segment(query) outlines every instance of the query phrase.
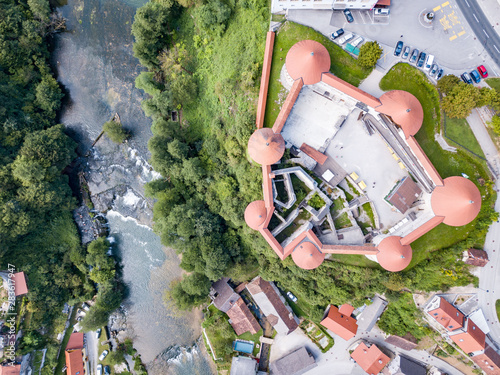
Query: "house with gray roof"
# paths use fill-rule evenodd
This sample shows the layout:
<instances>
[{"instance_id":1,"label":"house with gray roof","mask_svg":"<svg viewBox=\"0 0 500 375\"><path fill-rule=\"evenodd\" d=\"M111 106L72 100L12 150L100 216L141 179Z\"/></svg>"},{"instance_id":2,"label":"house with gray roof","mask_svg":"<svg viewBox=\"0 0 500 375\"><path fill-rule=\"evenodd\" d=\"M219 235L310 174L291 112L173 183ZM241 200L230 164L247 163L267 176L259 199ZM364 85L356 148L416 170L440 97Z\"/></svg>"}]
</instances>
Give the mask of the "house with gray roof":
<instances>
[{"instance_id":1,"label":"house with gray roof","mask_svg":"<svg viewBox=\"0 0 500 375\"><path fill-rule=\"evenodd\" d=\"M303 374L317 366L316 362L313 356L309 353L305 347L302 347L292 352L285 356L271 363L270 367L272 375L299 375Z\"/></svg>"},{"instance_id":2,"label":"house with gray roof","mask_svg":"<svg viewBox=\"0 0 500 375\"><path fill-rule=\"evenodd\" d=\"M256 375L257 371L257 364L256 360L248 357L237 356L239 357L233 357L231 365L230 375Z\"/></svg>"}]
</instances>

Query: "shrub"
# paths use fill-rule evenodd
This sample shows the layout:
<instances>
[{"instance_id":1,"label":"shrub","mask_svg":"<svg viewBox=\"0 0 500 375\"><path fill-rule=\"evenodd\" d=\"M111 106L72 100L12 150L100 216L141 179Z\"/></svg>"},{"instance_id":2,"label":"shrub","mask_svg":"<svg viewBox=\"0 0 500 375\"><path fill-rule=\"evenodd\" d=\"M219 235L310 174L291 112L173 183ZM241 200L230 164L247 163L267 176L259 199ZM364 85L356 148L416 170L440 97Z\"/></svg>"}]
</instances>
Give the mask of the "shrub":
<instances>
[{"instance_id":1,"label":"shrub","mask_svg":"<svg viewBox=\"0 0 500 375\"><path fill-rule=\"evenodd\" d=\"M324 200L320 197L318 193L315 193L308 202L309 205L313 208L317 210L321 209L325 204Z\"/></svg>"},{"instance_id":2,"label":"shrub","mask_svg":"<svg viewBox=\"0 0 500 375\"><path fill-rule=\"evenodd\" d=\"M382 47L375 41L374 41L364 43L360 48L360 51L358 60L358 64L364 67L373 67L381 56L383 51Z\"/></svg>"},{"instance_id":3,"label":"shrub","mask_svg":"<svg viewBox=\"0 0 500 375\"><path fill-rule=\"evenodd\" d=\"M115 121L107 121L103 126L103 130L110 140L114 142L119 144L122 143L129 137L129 133L124 129L123 128L121 124Z\"/></svg>"}]
</instances>

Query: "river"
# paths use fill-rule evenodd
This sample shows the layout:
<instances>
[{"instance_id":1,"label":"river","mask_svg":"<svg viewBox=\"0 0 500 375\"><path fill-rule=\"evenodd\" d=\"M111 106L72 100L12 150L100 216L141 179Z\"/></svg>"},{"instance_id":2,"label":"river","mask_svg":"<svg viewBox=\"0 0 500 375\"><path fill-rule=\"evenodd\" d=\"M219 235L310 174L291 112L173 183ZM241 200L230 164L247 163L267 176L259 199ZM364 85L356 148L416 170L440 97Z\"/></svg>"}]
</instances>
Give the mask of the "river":
<instances>
[{"instance_id":1,"label":"river","mask_svg":"<svg viewBox=\"0 0 500 375\"><path fill-rule=\"evenodd\" d=\"M118 112L124 127L133 134L127 144L116 146L103 137L82 164L97 210L106 211L115 253L120 258L123 269L123 278L128 290L128 296L124 303L130 330L133 334L134 344L146 364L150 374L195 375L210 375L214 373L206 354L197 343L200 336L201 312L180 313L172 306L164 303L163 296L171 281L181 277L179 259L174 250L162 246L159 237L147 226L138 223L152 224L151 208L152 202L144 198L144 183L158 177L147 162L149 155L146 143L151 136L150 121L139 107L144 93L134 88L134 81L141 69L138 60L133 57L131 27L136 8L146 3L142 0L69 0L67 4L59 4L59 10L67 20L68 31L56 37L53 61L59 80L66 90L65 103L59 120L65 124L71 136L79 142L79 154L87 154L93 142L101 131L103 124Z\"/></svg>"}]
</instances>

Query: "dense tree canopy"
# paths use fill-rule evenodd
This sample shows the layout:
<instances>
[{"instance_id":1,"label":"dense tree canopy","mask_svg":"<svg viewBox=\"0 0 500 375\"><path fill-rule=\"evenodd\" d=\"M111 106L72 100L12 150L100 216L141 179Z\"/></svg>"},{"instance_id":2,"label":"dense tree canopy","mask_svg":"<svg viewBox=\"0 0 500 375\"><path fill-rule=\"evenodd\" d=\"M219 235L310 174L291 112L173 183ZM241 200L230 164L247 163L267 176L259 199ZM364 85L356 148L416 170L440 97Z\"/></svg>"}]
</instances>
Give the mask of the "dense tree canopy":
<instances>
[{"instance_id":1,"label":"dense tree canopy","mask_svg":"<svg viewBox=\"0 0 500 375\"><path fill-rule=\"evenodd\" d=\"M368 67L373 67L377 62L381 56L383 51L382 47L375 41L365 42L360 48L360 51L359 55L358 62L361 66Z\"/></svg>"}]
</instances>

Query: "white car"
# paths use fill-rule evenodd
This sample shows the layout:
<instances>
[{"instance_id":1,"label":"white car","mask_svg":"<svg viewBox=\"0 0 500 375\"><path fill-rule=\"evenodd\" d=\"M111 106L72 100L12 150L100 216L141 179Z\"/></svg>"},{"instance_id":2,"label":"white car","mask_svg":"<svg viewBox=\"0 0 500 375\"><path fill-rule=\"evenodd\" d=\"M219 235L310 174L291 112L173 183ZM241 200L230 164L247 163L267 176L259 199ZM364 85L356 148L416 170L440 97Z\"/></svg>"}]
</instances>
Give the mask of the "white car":
<instances>
[{"instance_id":1,"label":"white car","mask_svg":"<svg viewBox=\"0 0 500 375\"><path fill-rule=\"evenodd\" d=\"M350 43L353 47L356 47L364 41L364 38L360 36L355 39L355 40Z\"/></svg>"},{"instance_id":2,"label":"white car","mask_svg":"<svg viewBox=\"0 0 500 375\"><path fill-rule=\"evenodd\" d=\"M107 356L109 352L108 350L104 350L99 357L99 360L102 361L103 361L106 356Z\"/></svg>"},{"instance_id":3,"label":"white car","mask_svg":"<svg viewBox=\"0 0 500 375\"><path fill-rule=\"evenodd\" d=\"M376 8L374 11L375 14L378 15L388 15L390 14L390 10L386 8Z\"/></svg>"},{"instance_id":4,"label":"white car","mask_svg":"<svg viewBox=\"0 0 500 375\"><path fill-rule=\"evenodd\" d=\"M102 329L100 328L96 330L96 339L99 339L101 334Z\"/></svg>"},{"instance_id":5,"label":"white car","mask_svg":"<svg viewBox=\"0 0 500 375\"><path fill-rule=\"evenodd\" d=\"M102 364L99 364L97 367L97 375L102 375L103 368Z\"/></svg>"},{"instance_id":6,"label":"white car","mask_svg":"<svg viewBox=\"0 0 500 375\"><path fill-rule=\"evenodd\" d=\"M297 302L297 297L295 296L289 291L288 293L287 291L287 295L290 299L291 300L294 302Z\"/></svg>"},{"instance_id":7,"label":"white car","mask_svg":"<svg viewBox=\"0 0 500 375\"><path fill-rule=\"evenodd\" d=\"M338 39L338 43L341 44L343 44L348 41L352 39L355 36L351 33L348 34Z\"/></svg>"}]
</instances>

